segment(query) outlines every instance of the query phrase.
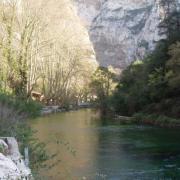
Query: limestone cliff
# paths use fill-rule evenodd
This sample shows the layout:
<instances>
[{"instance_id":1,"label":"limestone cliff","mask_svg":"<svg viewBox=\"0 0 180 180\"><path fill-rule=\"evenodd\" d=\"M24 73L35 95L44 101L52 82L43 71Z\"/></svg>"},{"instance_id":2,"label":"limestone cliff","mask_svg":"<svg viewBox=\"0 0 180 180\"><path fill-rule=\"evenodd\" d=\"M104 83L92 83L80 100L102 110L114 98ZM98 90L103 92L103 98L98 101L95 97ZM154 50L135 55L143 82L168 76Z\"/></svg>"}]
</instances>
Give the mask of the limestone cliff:
<instances>
[{"instance_id":1,"label":"limestone cliff","mask_svg":"<svg viewBox=\"0 0 180 180\"><path fill-rule=\"evenodd\" d=\"M166 15L166 6L162 4L162 0L92 0L94 1L86 0L75 0L75 4L77 8L78 13L89 30L89 34L92 42L93 42L97 58L101 65L106 66L112 65L117 68L123 69L131 62L136 59L142 58L146 53L152 50L155 46L156 42L164 37L159 34L159 27L158 29L160 23ZM171 10L180 8L180 0L170 0L170 6Z\"/></svg>"},{"instance_id":2,"label":"limestone cliff","mask_svg":"<svg viewBox=\"0 0 180 180\"><path fill-rule=\"evenodd\" d=\"M25 162L22 156L19 151L18 145L16 139L12 137L7 137L5 138L0 138L0 179L3 180L19 180L17 179L26 180L32 180L33 178L30 170L25 163Z\"/></svg>"}]
</instances>

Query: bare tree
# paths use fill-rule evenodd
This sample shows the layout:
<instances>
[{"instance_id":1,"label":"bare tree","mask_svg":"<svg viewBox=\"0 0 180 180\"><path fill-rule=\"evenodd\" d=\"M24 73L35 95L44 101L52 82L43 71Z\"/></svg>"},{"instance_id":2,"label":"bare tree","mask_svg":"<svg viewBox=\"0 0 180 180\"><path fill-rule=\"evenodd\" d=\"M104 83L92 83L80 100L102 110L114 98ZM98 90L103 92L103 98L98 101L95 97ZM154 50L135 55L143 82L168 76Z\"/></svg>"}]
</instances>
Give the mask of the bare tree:
<instances>
[{"instance_id":1,"label":"bare tree","mask_svg":"<svg viewBox=\"0 0 180 180\"><path fill-rule=\"evenodd\" d=\"M30 8L26 4L22 4L20 10L16 3L13 0L12 3L4 4L0 7L2 9L0 23L0 56L2 60L0 63L0 77L3 83L1 83L1 89L14 92L17 96L30 97L32 90L40 91L46 98L48 102L52 101L57 104L65 104L71 101L76 101L83 93L83 88L86 86L89 79L95 68L93 65L94 62L89 60L93 53L92 49L89 48L89 43L86 44L88 34L85 32L84 27L79 24L76 16L73 21L74 15L72 13L62 14L60 16L61 27L58 26L58 32L55 30L56 26L52 25L43 15L47 11L42 9L37 12L36 10ZM64 12L64 3L61 10Z\"/></svg>"}]
</instances>

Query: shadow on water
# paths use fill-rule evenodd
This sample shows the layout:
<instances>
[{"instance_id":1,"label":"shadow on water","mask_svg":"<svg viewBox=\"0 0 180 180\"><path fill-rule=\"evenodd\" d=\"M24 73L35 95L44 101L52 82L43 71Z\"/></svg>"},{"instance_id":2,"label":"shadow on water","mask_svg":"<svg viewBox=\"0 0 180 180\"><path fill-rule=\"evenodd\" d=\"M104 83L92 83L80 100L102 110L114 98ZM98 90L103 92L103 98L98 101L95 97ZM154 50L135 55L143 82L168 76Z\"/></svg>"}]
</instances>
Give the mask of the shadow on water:
<instances>
[{"instance_id":1,"label":"shadow on water","mask_svg":"<svg viewBox=\"0 0 180 180\"><path fill-rule=\"evenodd\" d=\"M72 112L62 113L39 118L32 122L32 127L38 131L37 136L41 140L47 143L47 150L52 153L57 152L62 162L48 172L43 172L43 174L50 175L52 180L80 179L97 180L106 179L110 180L129 179L137 180L141 179L145 180L156 179L180 179L180 141L179 143L180 132L176 130L165 129L145 126L127 125L120 125L116 122L112 121L108 118L100 119L98 112L89 109Z\"/></svg>"}]
</instances>

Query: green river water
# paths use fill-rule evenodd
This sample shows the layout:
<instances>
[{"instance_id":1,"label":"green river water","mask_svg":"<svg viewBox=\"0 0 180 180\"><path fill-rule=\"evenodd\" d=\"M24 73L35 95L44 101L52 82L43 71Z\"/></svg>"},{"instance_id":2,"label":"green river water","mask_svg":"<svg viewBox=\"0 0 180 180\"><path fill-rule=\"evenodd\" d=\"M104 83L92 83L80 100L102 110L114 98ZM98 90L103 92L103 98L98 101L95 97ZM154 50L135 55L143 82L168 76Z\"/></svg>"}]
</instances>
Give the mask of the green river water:
<instances>
[{"instance_id":1,"label":"green river water","mask_svg":"<svg viewBox=\"0 0 180 180\"><path fill-rule=\"evenodd\" d=\"M81 180L99 180L103 179L112 180L163 180L180 179L180 131L175 129L164 129L155 127L131 125L120 125L116 122L100 119L97 113L90 109L61 113L36 119L32 121L32 128L39 131L35 134L39 139L47 144L47 151L50 153L57 153L58 156L50 161L60 160L58 164L52 169L42 171L42 173L47 179L54 180Z\"/></svg>"}]
</instances>

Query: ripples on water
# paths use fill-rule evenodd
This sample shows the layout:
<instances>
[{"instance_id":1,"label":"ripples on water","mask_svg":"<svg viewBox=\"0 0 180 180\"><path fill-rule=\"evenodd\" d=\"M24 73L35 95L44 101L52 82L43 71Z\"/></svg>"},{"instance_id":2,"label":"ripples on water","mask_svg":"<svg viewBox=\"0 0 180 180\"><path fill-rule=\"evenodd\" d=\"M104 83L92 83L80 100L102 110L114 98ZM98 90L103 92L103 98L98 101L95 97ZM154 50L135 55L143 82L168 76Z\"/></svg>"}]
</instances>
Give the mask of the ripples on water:
<instances>
[{"instance_id":1,"label":"ripples on water","mask_svg":"<svg viewBox=\"0 0 180 180\"><path fill-rule=\"evenodd\" d=\"M52 153L56 152L61 160L61 162L54 168L48 172L43 172L46 177L51 176L50 180L63 180L76 179L99 180L103 179L114 180L132 180L174 179L180 179L180 132L177 130L164 129L152 127L129 125L122 126L114 122L100 120L95 112L89 109L83 110L58 114L47 117L39 118L32 122L33 129L39 130L36 136L42 141L47 142L47 150Z\"/></svg>"}]
</instances>

